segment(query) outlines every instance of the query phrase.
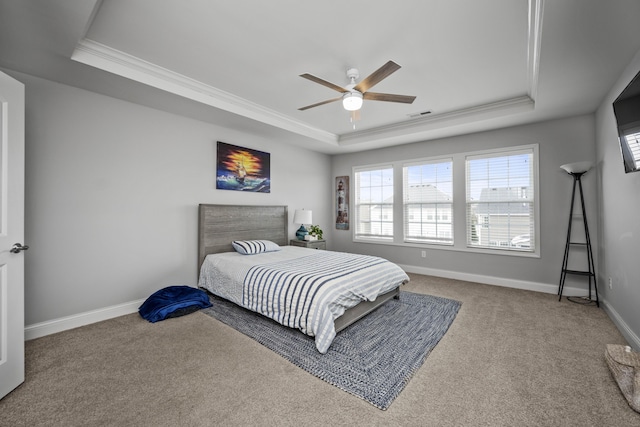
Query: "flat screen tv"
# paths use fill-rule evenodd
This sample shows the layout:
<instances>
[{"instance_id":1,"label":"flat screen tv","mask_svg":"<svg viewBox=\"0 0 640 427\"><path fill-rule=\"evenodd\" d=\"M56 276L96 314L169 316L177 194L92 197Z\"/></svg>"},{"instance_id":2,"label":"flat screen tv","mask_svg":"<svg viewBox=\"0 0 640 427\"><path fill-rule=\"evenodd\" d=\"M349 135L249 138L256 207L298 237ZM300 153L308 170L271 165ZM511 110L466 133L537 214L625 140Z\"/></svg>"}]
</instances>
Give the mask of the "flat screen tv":
<instances>
[{"instance_id":1,"label":"flat screen tv","mask_svg":"<svg viewBox=\"0 0 640 427\"><path fill-rule=\"evenodd\" d=\"M620 145L625 171L627 173L640 171L640 73L638 73L613 103L614 112L616 119Z\"/></svg>"}]
</instances>

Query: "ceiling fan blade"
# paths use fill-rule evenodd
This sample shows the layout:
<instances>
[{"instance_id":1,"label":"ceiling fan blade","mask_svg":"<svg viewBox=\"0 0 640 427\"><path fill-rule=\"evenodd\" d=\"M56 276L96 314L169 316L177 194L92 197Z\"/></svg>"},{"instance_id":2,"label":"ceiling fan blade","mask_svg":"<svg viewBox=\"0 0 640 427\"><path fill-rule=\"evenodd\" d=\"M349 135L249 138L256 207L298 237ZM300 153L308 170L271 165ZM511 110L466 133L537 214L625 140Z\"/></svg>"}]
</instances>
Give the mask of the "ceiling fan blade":
<instances>
[{"instance_id":1,"label":"ceiling fan blade","mask_svg":"<svg viewBox=\"0 0 640 427\"><path fill-rule=\"evenodd\" d=\"M307 73L303 74L299 76L322 85L339 92L344 93L348 92L348 90L339 86L329 82L320 78Z\"/></svg>"},{"instance_id":2,"label":"ceiling fan blade","mask_svg":"<svg viewBox=\"0 0 640 427\"><path fill-rule=\"evenodd\" d=\"M416 98L416 96L412 96L392 94L380 93L371 92L367 92L363 94L363 98L367 100L381 101L402 103L411 104Z\"/></svg>"},{"instance_id":3,"label":"ceiling fan blade","mask_svg":"<svg viewBox=\"0 0 640 427\"><path fill-rule=\"evenodd\" d=\"M302 111L303 111L311 108L326 104L337 101L342 99L342 97L337 97L339 98L335 98L327 100L317 103L303 107L302 107L297 110Z\"/></svg>"},{"instance_id":4,"label":"ceiling fan blade","mask_svg":"<svg viewBox=\"0 0 640 427\"><path fill-rule=\"evenodd\" d=\"M364 79L353 88L358 91L363 93L390 75L394 72L401 68L398 64L392 61L388 61L388 62Z\"/></svg>"}]
</instances>

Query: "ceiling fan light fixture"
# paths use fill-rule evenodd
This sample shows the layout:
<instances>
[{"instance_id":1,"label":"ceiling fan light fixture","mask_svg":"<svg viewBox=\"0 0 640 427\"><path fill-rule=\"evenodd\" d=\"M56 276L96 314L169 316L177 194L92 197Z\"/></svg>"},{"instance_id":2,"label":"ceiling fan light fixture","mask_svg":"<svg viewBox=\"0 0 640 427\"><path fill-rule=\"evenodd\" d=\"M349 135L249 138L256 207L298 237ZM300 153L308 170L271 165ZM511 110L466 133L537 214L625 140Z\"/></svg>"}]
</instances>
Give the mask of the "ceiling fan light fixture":
<instances>
[{"instance_id":1,"label":"ceiling fan light fixture","mask_svg":"<svg viewBox=\"0 0 640 427\"><path fill-rule=\"evenodd\" d=\"M355 111L359 110L362 106L363 102L363 97L362 93L355 91L351 91L353 92L348 92L344 94L342 100L344 109L348 111Z\"/></svg>"}]
</instances>

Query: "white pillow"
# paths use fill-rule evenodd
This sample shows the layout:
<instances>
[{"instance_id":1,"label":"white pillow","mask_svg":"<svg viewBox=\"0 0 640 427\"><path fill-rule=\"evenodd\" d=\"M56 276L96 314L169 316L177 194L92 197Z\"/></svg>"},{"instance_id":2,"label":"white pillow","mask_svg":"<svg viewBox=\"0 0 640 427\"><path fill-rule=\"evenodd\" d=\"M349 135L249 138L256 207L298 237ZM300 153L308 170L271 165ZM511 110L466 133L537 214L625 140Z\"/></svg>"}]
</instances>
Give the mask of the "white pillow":
<instances>
[{"instance_id":1,"label":"white pillow","mask_svg":"<svg viewBox=\"0 0 640 427\"><path fill-rule=\"evenodd\" d=\"M246 240L242 241L233 241L232 244L233 248L239 253L245 255L257 254L259 253L277 251L281 250L281 247L277 244L271 241L265 240Z\"/></svg>"}]
</instances>

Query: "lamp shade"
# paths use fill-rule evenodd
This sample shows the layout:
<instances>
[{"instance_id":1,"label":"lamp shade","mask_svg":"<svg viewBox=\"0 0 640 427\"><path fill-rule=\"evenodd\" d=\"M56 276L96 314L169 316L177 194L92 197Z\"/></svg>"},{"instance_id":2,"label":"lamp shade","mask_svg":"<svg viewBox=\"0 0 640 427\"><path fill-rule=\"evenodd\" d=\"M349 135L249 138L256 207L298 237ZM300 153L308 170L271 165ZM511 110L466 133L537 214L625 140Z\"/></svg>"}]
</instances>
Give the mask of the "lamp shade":
<instances>
[{"instance_id":1,"label":"lamp shade","mask_svg":"<svg viewBox=\"0 0 640 427\"><path fill-rule=\"evenodd\" d=\"M565 170L567 173L572 174L584 173L591 169L593 166L592 162L586 161L578 162L568 164L560 165L561 169Z\"/></svg>"},{"instance_id":2,"label":"lamp shade","mask_svg":"<svg viewBox=\"0 0 640 427\"><path fill-rule=\"evenodd\" d=\"M310 210L296 210L294 214L294 217L293 222L296 224L312 224L312 211Z\"/></svg>"}]
</instances>

